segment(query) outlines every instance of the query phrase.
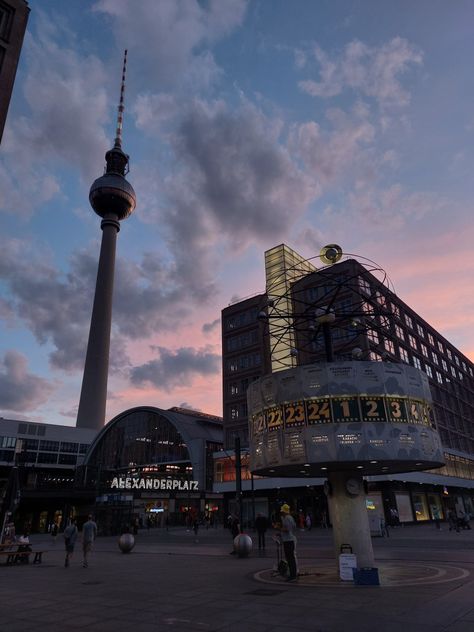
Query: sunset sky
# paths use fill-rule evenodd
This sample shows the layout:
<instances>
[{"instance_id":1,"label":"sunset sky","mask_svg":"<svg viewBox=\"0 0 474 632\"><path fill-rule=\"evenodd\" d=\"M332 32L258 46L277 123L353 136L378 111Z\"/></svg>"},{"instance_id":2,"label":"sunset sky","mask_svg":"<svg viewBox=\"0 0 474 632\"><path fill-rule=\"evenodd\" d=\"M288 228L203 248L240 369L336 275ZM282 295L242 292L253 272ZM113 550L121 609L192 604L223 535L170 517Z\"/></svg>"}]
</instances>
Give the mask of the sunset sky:
<instances>
[{"instance_id":1,"label":"sunset sky","mask_svg":"<svg viewBox=\"0 0 474 632\"><path fill-rule=\"evenodd\" d=\"M124 48L128 48L123 147L130 156L130 180L138 197L134 215L123 223L118 239L107 419L134 405L186 406L221 415L220 311L232 300L264 290L263 250L283 242L304 256L313 258L326 243L339 243L345 252L366 256L386 270L397 294L474 361L474 179L472 175L474 151L474 3L469 0L353 0L29 0L31 13L0 153L0 417L75 425L101 238L100 221L88 204L89 186L103 172L105 152L113 143Z\"/></svg>"}]
</instances>

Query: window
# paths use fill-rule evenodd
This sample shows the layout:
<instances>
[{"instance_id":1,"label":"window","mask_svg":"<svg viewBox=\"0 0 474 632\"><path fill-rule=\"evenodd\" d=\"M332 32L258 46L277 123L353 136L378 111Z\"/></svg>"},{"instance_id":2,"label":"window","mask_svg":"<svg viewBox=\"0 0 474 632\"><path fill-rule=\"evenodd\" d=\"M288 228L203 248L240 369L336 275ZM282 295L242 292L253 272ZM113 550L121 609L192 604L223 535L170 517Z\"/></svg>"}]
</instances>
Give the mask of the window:
<instances>
[{"instance_id":1,"label":"window","mask_svg":"<svg viewBox=\"0 0 474 632\"><path fill-rule=\"evenodd\" d=\"M60 448L62 452L76 453L78 449L78 445L77 443L69 442L61 442L61 444Z\"/></svg>"},{"instance_id":2,"label":"window","mask_svg":"<svg viewBox=\"0 0 474 632\"><path fill-rule=\"evenodd\" d=\"M471 377L473 377L473 371L471 367L469 367L468 370Z\"/></svg>"},{"instance_id":3,"label":"window","mask_svg":"<svg viewBox=\"0 0 474 632\"><path fill-rule=\"evenodd\" d=\"M407 351L402 347L400 345L399 350L399 352L401 360L406 363L409 363L409 359Z\"/></svg>"},{"instance_id":4,"label":"window","mask_svg":"<svg viewBox=\"0 0 474 632\"><path fill-rule=\"evenodd\" d=\"M381 355L375 352L371 351L369 355L371 361L383 361L383 359Z\"/></svg>"},{"instance_id":5,"label":"window","mask_svg":"<svg viewBox=\"0 0 474 632\"><path fill-rule=\"evenodd\" d=\"M28 427L28 435L36 435L37 433L37 426L35 426L31 424L29 424Z\"/></svg>"},{"instance_id":6,"label":"window","mask_svg":"<svg viewBox=\"0 0 474 632\"><path fill-rule=\"evenodd\" d=\"M439 365L439 362L438 357L436 353L432 352L432 356L433 362L437 365Z\"/></svg>"},{"instance_id":7,"label":"window","mask_svg":"<svg viewBox=\"0 0 474 632\"><path fill-rule=\"evenodd\" d=\"M466 364L463 360L462 365L462 367L465 372L467 371Z\"/></svg>"},{"instance_id":8,"label":"window","mask_svg":"<svg viewBox=\"0 0 474 632\"><path fill-rule=\"evenodd\" d=\"M72 454L60 454L59 456L58 463L60 464L75 465L76 463L76 455Z\"/></svg>"},{"instance_id":9,"label":"window","mask_svg":"<svg viewBox=\"0 0 474 632\"><path fill-rule=\"evenodd\" d=\"M452 355L451 350L447 348L446 351L447 355L450 361L451 360L452 362Z\"/></svg>"},{"instance_id":10,"label":"window","mask_svg":"<svg viewBox=\"0 0 474 632\"><path fill-rule=\"evenodd\" d=\"M391 308L392 312L396 317L400 318L400 312L399 308L396 304L392 303L391 304Z\"/></svg>"},{"instance_id":11,"label":"window","mask_svg":"<svg viewBox=\"0 0 474 632\"><path fill-rule=\"evenodd\" d=\"M406 314L405 315L405 319L406 325L412 329L413 329L413 322L411 317Z\"/></svg>"},{"instance_id":12,"label":"window","mask_svg":"<svg viewBox=\"0 0 474 632\"><path fill-rule=\"evenodd\" d=\"M433 372L431 366L429 364L425 364L425 371L427 375L431 378L433 378Z\"/></svg>"},{"instance_id":13,"label":"window","mask_svg":"<svg viewBox=\"0 0 474 632\"><path fill-rule=\"evenodd\" d=\"M2 436L4 437L0 437L0 448L15 448L16 444L16 437L12 437Z\"/></svg>"},{"instance_id":14,"label":"window","mask_svg":"<svg viewBox=\"0 0 474 632\"><path fill-rule=\"evenodd\" d=\"M80 444L79 451L80 454L86 454L89 447L89 444Z\"/></svg>"},{"instance_id":15,"label":"window","mask_svg":"<svg viewBox=\"0 0 474 632\"><path fill-rule=\"evenodd\" d=\"M237 383L233 383L231 384L230 385L230 392L231 396L233 396L238 395L240 391L239 386Z\"/></svg>"},{"instance_id":16,"label":"window","mask_svg":"<svg viewBox=\"0 0 474 632\"><path fill-rule=\"evenodd\" d=\"M417 349L417 343L415 337L410 334L408 334L408 338L410 346L414 349Z\"/></svg>"},{"instance_id":17,"label":"window","mask_svg":"<svg viewBox=\"0 0 474 632\"><path fill-rule=\"evenodd\" d=\"M389 329L390 327L390 321L388 317L386 316L380 316L380 326L385 329Z\"/></svg>"},{"instance_id":18,"label":"window","mask_svg":"<svg viewBox=\"0 0 474 632\"><path fill-rule=\"evenodd\" d=\"M403 329L398 325L395 325L395 332L397 337L401 340L405 340L405 337Z\"/></svg>"},{"instance_id":19,"label":"window","mask_svg":"<svg viewBox=\"0 0 474 632\"><path fill-rule=\"evenodd\" d=\"M434 338L432 334L428 333L428 339L429 343L433 346L435 346L435 343Z\"/></svg>"},{"instance_id":20,"label":"window","mask_svg":"<svg viewBox=\"0 0 474 632\"><path fill-rule=\"evenodd\" d=\"M449 367L451 368L451 372L453 376L453 377L457 377L456 370L454 366Z\"/></svg>"},{"instance_id":21,"label":"window","mask_svg":"<svg viewBox=\"0 0 474 632\"><path fill-rule=\"evenodd\" d=\"M27 424L22 424L24 423L20 424L19 423L18 429L18 433L21 434L27 434Z\"/></svg>"},{"instance_id":22,"label":"window","mask_svg":"<svg viewBox=\"0 0 474 632\"><path fill-rule=\"evenodd\" d=\"M425 336L425 333L423 327L421 325L417 324L417 329L418 335L422 338L426 337Z\"/></svg>"},{"instance_id":23,"label":"window","mask_svg":"<svg viewBox=\"0 0 474 632\"><path fill-rule=\"evenodd\" d=\"M458 357L456 355L455 357L455 361L457 366L460 367L460 361Z\"/></svg>"},{"instance_id":24,"label":"window","mask_svg":"<svg viewBox=\"0 0 474 632\"><path fill-rule=\"evenodd\" d=\"M377 291L376 291L375 296L377 303L382 307L386 307L386 298L381 292Z\"/></svg>"},{"instance_id":25,"label":"window","mask_svg":"<svg viewBox=\"0 0 474 632\"><path fill-rule=\"evenodd\" d=\"M13 7L7 5L2 2L0 4L0 38L5 41L9 41L11 30L13 20L15 11L14 11Z\"/></svg>"},{"instance_id":26,"label":"window","mask_svg":"<svg viewBox=\"0 0 474 632\"><path fill-rule=\"evenodd\" d=\"M39 441L34 439L27 439L23 441L23 448L27 450L36 450L38 449Z\"/></svg>"},{"instance_id":27,"label":"window","mask_svg":"<svg viewBox=\"0 0 474 632\"><path fill-rule=\"evenodd\" d=\"M448 371L448 367L446 362L442 357L441 361L443 369L447 372Z\"/></svg>"},{"instance_id":28,"label":"window","mask_svg":"<svg viewBox=\"0 0 474 632\"><path fill-rule=\"evenodd\" d=\"M375 344L377 344L379 343L379 339L378 334L376 331L370 329L367 331L367 335L369 339L369 340Z\"/></svg>"},{"instance_id":29,"label":"window","mask_svg":"<svg viewBox=\"0 0 474 632\"><path fill-rule=\"evenodd\" d=\"M362 277L358 276L360 277L358 278L360 290L366 294L368 296L372 295L371 294L371 289L370 285L368 281Z\"/></svg>"},{"instance_id":30,"label":"window","mask_svg":"<svg viewBox=\"0 0 474 632\"><path fill-rule=\"evenodd\" d=\"M416 368L421 370L421 363L419 359L415 356L413 356L413 364Z\"/></svg>"},{"instance_id":31,"label":"window","mask_svg":"<svg viewBox=\"0 0 474 632\"><path fill-rule=\"evenodd\" d=\"M443 379L441 373L438 371L436 371L436 376L438 383L443 384Z\"/></svg>"},{"instance_id":32,"label":"window","mask_svg":"<svg viewBox=\"0 0 474 632\"><path fill-rule=\"evenodd\" d=\"M58 455L54 453L45 453L39 452L37 459L37 463L50 464L55 464L57 463Z\"/></svg>"},{"instance_id":33,"label":"window","mask_svg":"<svg viewBox=\"0 0 474 632\"><path fill-rule=\"evenodd\" d=\"M428 350L425 344L421 343L420 342L421 351L423 355L427 358L428 356Z\"/></svg>"},{"instance_id":34,"label":"window","mask_svg":"<svg viewBox=\"0 0 474 632\"><path fill-rule=\"evenodd\" d=\"M438 348L440 352L440 353L444 354L444 349L443 345L439 340L438 342Z\"/></svg>"},{"instance_id":35,"label":"window","mask_svg":"<svg viewBox=\"0 0 474 632\"><path fill-rule=\"evenodd\" d=\"M40 443L40 450L47 451L59 451L59 442L55 441L41 440Z\"/></svg>"},{"instance_id":36,"label":"window","mask_svg":"<svg viewBox=\"0 0 474 632\"><path fill-rule=\"evenodd\" d=\"M392 354L396 353L395 352L395 349L393 341L388 339L385 339L384 342L384 347L386 350L388 352Z\"/></svg>"},{"instance_id":37,"label":"window","mask_svg":"<svg viewBox=\"0 0 474 632\"><path fill-rule=\"evenodd\" d=\"M239 417L239 407L237 406L232 406L230 410L231 414L231 419L234 420L238 419Z\"/></svg>"}]
</instances>

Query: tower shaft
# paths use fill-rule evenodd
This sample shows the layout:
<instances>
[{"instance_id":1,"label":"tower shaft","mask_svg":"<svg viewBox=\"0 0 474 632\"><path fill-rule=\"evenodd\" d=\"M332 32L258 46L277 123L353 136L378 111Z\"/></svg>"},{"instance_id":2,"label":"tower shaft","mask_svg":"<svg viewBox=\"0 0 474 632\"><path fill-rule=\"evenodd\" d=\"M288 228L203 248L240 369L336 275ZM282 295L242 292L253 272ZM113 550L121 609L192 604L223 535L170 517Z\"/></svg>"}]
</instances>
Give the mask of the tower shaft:
<instances>
[{"instance_id":1,"label":"tower shaft","mask_svg":"<svg viewBox=\"0 0 474 632\"><path fill-rule=\"evenodd\" d=\"M101 221L102 239L94 300L84 372L76 426L99 430L104 426L106 406L112 309L115 259L117 234L120 229L120 225L116 215L110 214Z\"/></svg>"}]
</instances>

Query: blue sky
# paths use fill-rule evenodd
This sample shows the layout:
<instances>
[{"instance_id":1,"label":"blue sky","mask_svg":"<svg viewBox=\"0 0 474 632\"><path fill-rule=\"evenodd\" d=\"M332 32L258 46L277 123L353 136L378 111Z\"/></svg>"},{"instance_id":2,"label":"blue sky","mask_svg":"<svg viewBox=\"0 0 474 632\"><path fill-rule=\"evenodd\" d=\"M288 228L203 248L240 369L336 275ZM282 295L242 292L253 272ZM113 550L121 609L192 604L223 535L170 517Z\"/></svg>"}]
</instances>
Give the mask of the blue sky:
<instances>
[{"instance_id":1,"label":"blue sky","mask_svg":"<svg viewBox=\"0 0 474 632\"><path fill-rule=\"evenodd\" d=\"M75 424L100 242L100 222L88 205L88 189L103 170L104 154L113 141L123 50L129 48L123 146L132 158L129 179L137 193L137 210L122 226L118 239L114 317L107 419L130 406L147 404L165 407L184 404L221 415L219 311L232 299L263 290L263 250L283 242L310 258L326 243L340 243L345 252L368 256L387 271L398 294L467 355L474 359L472 226L474 112L472 2L404 1L210 0L30 0L31 14L0 154L0 332L0 416Z\"/></svg>"}]
</instances>

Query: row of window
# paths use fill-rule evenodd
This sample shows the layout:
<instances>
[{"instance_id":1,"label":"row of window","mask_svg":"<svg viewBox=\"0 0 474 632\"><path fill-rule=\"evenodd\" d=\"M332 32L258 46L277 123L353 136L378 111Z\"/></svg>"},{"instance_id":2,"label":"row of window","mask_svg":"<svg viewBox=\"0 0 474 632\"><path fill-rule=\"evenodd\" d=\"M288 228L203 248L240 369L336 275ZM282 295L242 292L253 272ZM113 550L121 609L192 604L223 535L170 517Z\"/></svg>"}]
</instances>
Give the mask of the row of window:
<instances>
[{"instance_id":1,"label":"row of window","mask_svg":"<svg viewBox=\"0 0 474 632\"><path fill-rule=\"evenodd\" d=\"M261 357L260 353L252 353L227 360L226 365L226 370L232 373L257 367L261 365Z\"/></svg>"},{"instance_id":2,"label":"row of window","mask_svg":"<svg viewBox=\"0 0 474 632\"><path fill-rule=\"evenodd\" d=\"M26 452L22 453L20 460L22 464L50 464L75 465L77 461L77 454L62 454L42 452ZM0 461L11 463L13 463L15 459L15 454L14 450L0 450Z\"/></svg>"},{"instance_id":3,"label":"row of window","mask_svg":"<svg viewBox=\"0 0 474 632\"><path fill-rule=\"evenodd\" d=\"M253 307L250 309L228 317L224 321L224 331L230 331L236 329L240 327L248 325L257 321L257 318L259 311L258 307Z\"/></svg>"},{"instance_id":4,"label":"row of window","mask_svg":"<svg viewBox=\"0 0 474 632\"><path fill-rule=\"evenodd\" d=\"M258 341L258 329L254 329L236 336L232 336L226 340L226 347L228 352L236 351L249 346L256 344Z\"/></svg>"},{"instance_id":5,"label":"row of window","mask_svg":"<svg viewBox=\"0 0 474 632\"><path fill-rule=\"evenodd\" d=\"M17 445L17 441L21 441L21 446L22 450L33 451L39 450L44 451L74 453L84 454L88 451L89 444L81 444L74 442L63 442L46 440L28 439L17 439L16 437L6 436L0 436L0 448L15 448Z\"/></svg>"}]
</instances>

